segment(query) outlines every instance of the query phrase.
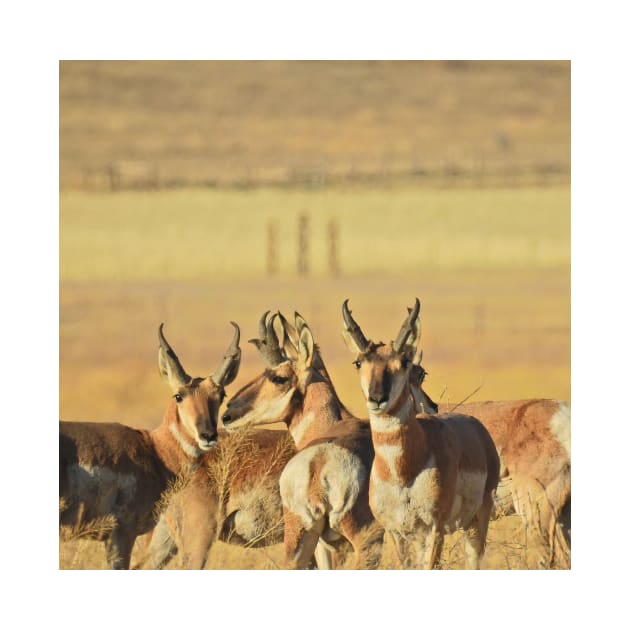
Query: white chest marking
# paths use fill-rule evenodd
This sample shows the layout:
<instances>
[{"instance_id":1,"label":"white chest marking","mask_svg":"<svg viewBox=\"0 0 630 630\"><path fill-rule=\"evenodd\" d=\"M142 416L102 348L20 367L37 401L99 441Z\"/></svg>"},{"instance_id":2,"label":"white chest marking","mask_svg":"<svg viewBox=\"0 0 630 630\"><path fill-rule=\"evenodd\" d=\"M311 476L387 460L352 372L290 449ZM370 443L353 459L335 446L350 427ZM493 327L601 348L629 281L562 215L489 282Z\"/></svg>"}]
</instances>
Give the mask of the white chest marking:
<instances>
[{"instance_id":1,"label":"white chest marking","mask_svg":"<svg viewBox=\"0 0 630 630\"><path fill-rule=\"evenodd\" d=\"M398 531L402 533L414 531L418 527L429 527L433 524L436 499L437 495L438 474L434 457L431 455L425 467L418 475L410 486L402 486L396 479L392 472L392 480L382 480L376 476L373 468L370 480L371 488L371 499L372 507L378 520L386 529ZM390 457L399 456L396 451L386 451L386 455ZM379 456L382 448L389 449L394 447L379 447Z\"/></svg>"},{"instance_id":2,"label":"white chest marking","mask_svg":"<svg viewBox=\"0 0 630 630\"><path fill-rule=\"evenodd\" d=\"M402 446L397 444L391 445L379 445L374 448L377 454L385 463L390 471L391 475L395 477L396 475L396 462L399 460L403 453Z\"/></svg>"}]
</instances>

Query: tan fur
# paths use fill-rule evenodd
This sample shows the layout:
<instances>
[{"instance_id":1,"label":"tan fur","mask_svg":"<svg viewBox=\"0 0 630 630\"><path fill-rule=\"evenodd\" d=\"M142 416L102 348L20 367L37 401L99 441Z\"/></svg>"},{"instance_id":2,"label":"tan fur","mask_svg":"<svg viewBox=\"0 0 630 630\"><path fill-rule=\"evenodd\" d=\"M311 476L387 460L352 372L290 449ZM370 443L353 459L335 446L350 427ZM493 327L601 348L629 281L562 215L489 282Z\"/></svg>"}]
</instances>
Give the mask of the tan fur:
<instances>
[{"instance_id":1,"label":"tan fur","mask_svg":"<svg viewBox=\"0 0 630 630\"><path fill-rule=\"evenodd\" d=\"M334 544L342 537L350 541L355 551L355 567L360 568L377 566L383 530L376 527L368 503L368 472L373 456L368 426L349 415L337 397L306 324L301 321L296 360L288 360L267 370L239 391L229 402L223 418L226 427L262 424L279 420L284 421L295 440L298 453L288 464L280 478L280 488L285 514L285 551L288 567L305 568L313 555L320 537ZM291 404L280 418L271 418L267 411L280 399L284 399L291 392ZM277 378L286 379L285 383L277 383Z\"/></svg>"},{"instance_id":2,"label":"tan fur","mask_svg":"<svg viewBox=\"0 0 630 630\"><path fill-rule=\"evenodd\" d=\"M217 540L243 546L258 547L276 544L283 540L282 506L279 491L278 479L286 463L295 452L292 440L285 432L260 430L252 431L243 430L234 434L220 433L219 446L204 455L197 469L168 495L161 519L165 523L164 534L151 542L138 567L143 569L160 568L174 555L178 553L181 567L189 569L203 569L213 544Z\"/></svg>"},{"instance_id":3,"label":"tan fur","mask_svg":"<svg viewBox=\"0 0 630 630\"><path fill-rule=\"evenodd\" d=\"M488 430L494 441L501 460L501 473L509 492L512 505L531 532L542 530L551 550L551 563L556 553L564 555L567 560L570 546L570 505L571 485L570 436L570 407L561 401L539 399L514 401L489 401L463 404L457 407L457 411L477 417Z\"/></svg>"},{"instance_id":4,"label":"tan fur","mask_svg":"<svg viewBox=\"0 0 630 630\"><path fill-rule=\"evenodd\" d=\"M161 346L159 356L160 370L174 397L168 405L161 425L153 431L141 431L116 423L60 422L60 506L60 526L80 528L91 521L111 517L115 525L103 538L106 544L109 567L119 569L128 569L135 537L150 531L157 523L155 510L167 485L187 468L196 465L203 452L212 446L217 435L218 410L224 395L223 385L218 385L212 377L189 379L177 358L163 339L160 326ZM230 379L236 375L239 361L224 361L222 366L231 365Z\"/></svg>"},{"instance_id":5,"label":"tan fur","mask_svg":"<svg viewBox=\"0 0 630 630\"><path fill-rule=\"evenodd\" d=\"M420 302L416 299L416 306L405 321L396 341L385 344L368 341L351 318L345 301L343 309L349 349L360 351L355 361L359 374L361 388L366 400L375 452L370 478L369 493L370 505L377 520L393 536L402 566L433 569L439 562L444 533L462 528L466 534L467 567L477 569L484 550L488 523L499 476L499 457L488 431L474 417L459 415L416 415L417 397L412 394L409 383L419 332L417 321Z\"/></svg>"}]
</instances>

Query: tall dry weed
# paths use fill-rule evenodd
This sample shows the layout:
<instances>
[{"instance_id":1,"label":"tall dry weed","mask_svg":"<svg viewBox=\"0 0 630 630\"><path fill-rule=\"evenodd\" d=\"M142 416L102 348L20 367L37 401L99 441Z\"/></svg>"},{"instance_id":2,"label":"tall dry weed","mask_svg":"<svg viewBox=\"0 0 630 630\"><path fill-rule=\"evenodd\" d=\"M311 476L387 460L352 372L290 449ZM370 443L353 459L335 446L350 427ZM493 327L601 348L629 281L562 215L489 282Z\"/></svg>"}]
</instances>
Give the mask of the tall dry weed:
<instances>
[{"instance_id":1,"label":"tall dry weed","mask_svg":"<svg viewBox=\"0 0 630 630\"><path fill-rule=\"evenodd\" d=\"M295 446L289 433L285 432L270 454L263 450L256 438L256 428L245 427L220 438L215 457L209 459L207 467L208 481L218 497L219 512L217 516L219 523L225 524L229 516L227 512L236 493L238 496L240 509L256 516L256 534L244 544L248 547L264 546L269 539L278 537L283 529L283 524L278 484L279 475L286 463L295 452ZM227 542L231 542L231 531L227 531ZM226 527L216 530L226 532Z\"/></svg>"}]
</instances>

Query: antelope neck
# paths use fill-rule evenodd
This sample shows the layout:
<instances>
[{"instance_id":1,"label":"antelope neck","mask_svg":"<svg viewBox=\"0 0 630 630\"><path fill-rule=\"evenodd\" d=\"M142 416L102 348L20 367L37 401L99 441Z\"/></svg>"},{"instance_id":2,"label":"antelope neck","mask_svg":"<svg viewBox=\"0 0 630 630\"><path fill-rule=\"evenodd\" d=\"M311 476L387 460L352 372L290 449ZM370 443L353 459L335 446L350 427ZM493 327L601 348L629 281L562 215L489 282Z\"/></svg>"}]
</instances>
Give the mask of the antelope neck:
<instances>
[{"instance_id":1,"label":"antelope neck","mask_svg":"<svg viewBox=\"0 0 630 630\"><path fill-rule=\"evenodd\" d=\"M403 390L399 398L387 412L380 414L376 414L369 412L370 423L373 430L380 431L393 431L395 426L401 426L407 423L410 419L415 418L415 401L407 384Z\"/></svg>"},{"instance_id":2,"label":"antelope neck","mask_svg":"<svg viewBox=\"0 0 630 630\"><path fill-rule=\"evenodd\" d=\"M328 383L324 379L309 383L302 397L301 404L291 420L288 427L298 449L302 448L311 441L319 437L341 420L341 413L339 407Z\"/></svg>"},{"instance_id":3,"label":"antelope neck","mask_svg":"<svg viewBox=\"0 0 630 630\"><path fill-rule=\"evenodd\" d=\"M157 428L149 433L160 460L171 473L177 474L185 467L197 462L203 453L194 440L183 432L179 423L175 403L172 403L166 411L163 422Z\"/></svg>"},{"instance_id":4,"label":"antelope neck","mask_svg":"<svg viewBox=\"0 0 630 630\"><path fill-rule=\"evenodd\" d=\"M415 420L415 408L413 399L409 396L395 414L370 415L370 422L371 432L375 453L372 469L372 476L384 482L394 482L403 486L407 486L413 482L420 470L430 462L430 453L425 434L419 422Z\"/></svg>"}]
</instances>

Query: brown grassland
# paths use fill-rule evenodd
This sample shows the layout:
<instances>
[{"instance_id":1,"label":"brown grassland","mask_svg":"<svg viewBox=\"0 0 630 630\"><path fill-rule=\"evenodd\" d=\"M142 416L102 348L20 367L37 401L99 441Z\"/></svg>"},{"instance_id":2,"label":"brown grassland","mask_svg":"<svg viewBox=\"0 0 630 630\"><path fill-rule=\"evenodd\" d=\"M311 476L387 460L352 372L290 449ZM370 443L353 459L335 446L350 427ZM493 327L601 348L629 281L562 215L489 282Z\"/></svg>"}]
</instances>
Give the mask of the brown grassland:
<instances>
[{"instance_id":1,"label":"brown grassland","mask_svg":"<svg viewBox=\"0 0 630 630\"><path fill-rule=\"evenodd\" d=\"M157 371L157 328L160 323L188 372L203 375L214 369L231 337L230 319L241 325L243 356L239 376L228 389L228 397L263 368L262 360L246 340L257 335L257 321L264 310L300 311L311 327L340 396L355 415L367 415L349 355L341 338L341 303L346 297L366 334L387 341L395 335L414 297L420 297L426 388L434 399L457 403L478 388L473 400L546 397L570 400L570 286L569 65L564 63L455 64L369 63L275 64L62 62L61 70L59 414L65 420L117 421L136 427L156 427L170 396ZM484 568L539 568L539 541L512 515L492 522ZM157 189L107 191L107 181L90 176L112 159L139 160L159 166ZM206 568L281 568L282 546L248 550L217 542ZM105 554L99 543L75 539L60 544L60 568L105 568ZM296 273L298 216L309 216L309 274ZM327 232L330 219L337 221L339 273L330 273ZM464 566L459 536L450 536L445 550L445 568ZM267 274L267 229L270 224L277 227L276 273ZM398 568L388 541L381 568ZM303 181L302 173L317 173L317 181Z\"/></svg>"}]
</instances>

